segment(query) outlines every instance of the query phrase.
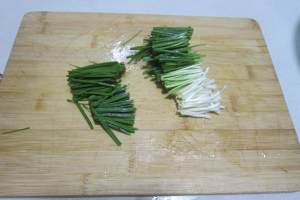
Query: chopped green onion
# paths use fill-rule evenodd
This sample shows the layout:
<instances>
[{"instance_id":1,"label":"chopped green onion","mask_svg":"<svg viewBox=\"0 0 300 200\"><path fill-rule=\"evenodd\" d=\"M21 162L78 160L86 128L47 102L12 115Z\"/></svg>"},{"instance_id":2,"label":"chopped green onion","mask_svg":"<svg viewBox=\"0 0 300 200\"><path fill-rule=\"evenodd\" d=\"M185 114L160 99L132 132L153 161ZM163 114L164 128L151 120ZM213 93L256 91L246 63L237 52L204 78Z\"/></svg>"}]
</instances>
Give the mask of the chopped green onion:
<instances>
[{"instance_id":1,"label":"chopped green onion","mask_svg":"<svg viewBox=\"0 0 300 200\"><path fill-rule=\"evenodd\" d=\"M81 113L91 129L93 129L93 125L89 118L84 110L90 112L95 123L101 125L106 132L118 146L122 144L112 130L113 129L128 135L135 132L134 123L134 118L135 108L133 102L130 98L129 94L126 91L126 86L122 86L120 83L120 78L125 69L124 64L115 62L100 63L90 62L93 64L83 67L77 67L76 69L70 70L67 76L69 85L73 96L73 100L68 99L67 101L75 104Z\"/></svg>"},{"instance_id":2,"label":"chopped green onion","mask_svg":"<svg viewBox=\"0 0 300 200\"><path fill-rule=\"evenodd\" d=\"M128 57L134 62L142 60L147 62L147 64L144 68L146 73L151 76L167 90L169 95L175 97L177 103L178 113L185 116L202 117L209 118L207 112L214 112L218 113L223 107L220 102L221 98L220 92L216 90L216 86L214 81L207 78L207 70L203 70L200 64L204 56L193 51L192 49L201 45L190 45L190 41L193 31L192 27L154 27L149 37L144 40L144 45L131 48L132 50L136 50L136 53Z\"/></svg>"}]
</instances>

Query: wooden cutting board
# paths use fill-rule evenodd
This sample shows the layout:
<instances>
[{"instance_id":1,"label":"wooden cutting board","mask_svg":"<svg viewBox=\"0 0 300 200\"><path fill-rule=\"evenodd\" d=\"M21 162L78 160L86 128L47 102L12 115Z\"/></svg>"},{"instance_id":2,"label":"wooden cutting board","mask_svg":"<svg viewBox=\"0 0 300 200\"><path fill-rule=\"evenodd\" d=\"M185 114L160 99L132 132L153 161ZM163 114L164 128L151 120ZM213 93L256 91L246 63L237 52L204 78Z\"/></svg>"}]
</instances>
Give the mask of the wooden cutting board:
<instances>
[{"instance_id":1,"label":"wooden cutting board","mask_svg":"<svg viewBox=\"0 0 300 200\"><path fill-rule=\"evenodd\" d=\"M30 130L9 134L0 134L0 196L40 196L75 195L135 195L233 193L296 191L300 189L300 148L268 51L258 24L254 20L234 18L190 17L145 15L64 13L33 12L25 15L14 45L0 88L0 132L30 126ZM217 80L218 88L227 87L223 93L223 103L226 108L220 115L213 115L211 120L178 117L174 100L166 98L153 82L145 78L139 65L128 66L128 71L123 78L137 107L136 126L140 129L132 136L119 135L124 145L117 147L101 128L90 130L77 109L65 100L71 97L65 75L73 67L68 64L81 65L88 64L89 60L101 62L111 60L110 51L115 43L126 40L140 30L143 32L133 41L132 45L142 44L142 39L150 32L152 26L190 26L194 27L193 44L206 44L196 49L206 55L204 66L210 67L209 76Z\"/></svg>"}]
</instances>

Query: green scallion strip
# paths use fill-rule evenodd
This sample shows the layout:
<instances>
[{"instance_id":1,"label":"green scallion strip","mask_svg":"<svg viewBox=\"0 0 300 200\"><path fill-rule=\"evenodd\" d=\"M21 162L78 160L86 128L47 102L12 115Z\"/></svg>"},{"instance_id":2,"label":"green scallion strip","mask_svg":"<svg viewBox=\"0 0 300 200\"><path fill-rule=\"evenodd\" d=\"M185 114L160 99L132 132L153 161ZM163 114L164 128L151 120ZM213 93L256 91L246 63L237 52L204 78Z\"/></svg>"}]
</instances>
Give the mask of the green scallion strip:
<instances>
[{"instance_id":1,"label":"green scallion strip","mask_svg":"<svg viewBox=\"0 0 300 200\"><path fill-rule=\"evenodd\" d=\"M142 31L141 30L138 32L126 41L121 44L123 46L124 46L130 42L139 35Z\"/></svg>"},{"instance_id":2,"label":"green scallion strip","mask_svg":"<svg viewBox=\"0 0 300 200\"><path fill-rule=\"evenodd\" d=\"M115 62L100 63L90 62L93 64L83 67L76 67L76 69L70 70L67 76L68 82L73 96L73 100L66 100L75 104L81 113L91 129L93 129L93 124L84 110L90 112L96 125L101 125L106 132L113 140L117 145L121 145L121 143L113 131L114 130L118 131L127 135L129 135L135 131L134 124L134 118L135 108L132 100L126 90L126 86L122 86L120 83L120 78L125 69L124 64Z\"/></svg>"},{"instance_id":3,"label":"green scallion strip","mask_svg":"<svg viewBox=\"0 0 300 200\"><path fill-rule=\"evenodd\" d=\"M8 134L22 131L30 129L30 127L26 127L26 128L17 129L4 132L0 133L3 134Z\"/></svg>"},{"instance_id":4,"label":"green scallion strip","mask_svg":"<svg viewBox=\"0 0 300 200\"><path fill-rule=\"evenodd\" d=\"M90 129L93 129L94 128L91 121L90 120L80 104L81 103L79 103L76 101L74 102L77 107L83 116L88 125L89 125Z\"/></svg>"},{"instance_id":5,"label":"green scallion strip","mask_svg":"<svg viewBox=\"0 0 300 200\"><path fill-rule=\"evenodd\" d=\"M103 122L102 120L101 124L103 128L112 139L115 143L119 146L122 144L119 139L118 139L114 133L109 127L104 120Z\"/></svg>"}]
</instances>

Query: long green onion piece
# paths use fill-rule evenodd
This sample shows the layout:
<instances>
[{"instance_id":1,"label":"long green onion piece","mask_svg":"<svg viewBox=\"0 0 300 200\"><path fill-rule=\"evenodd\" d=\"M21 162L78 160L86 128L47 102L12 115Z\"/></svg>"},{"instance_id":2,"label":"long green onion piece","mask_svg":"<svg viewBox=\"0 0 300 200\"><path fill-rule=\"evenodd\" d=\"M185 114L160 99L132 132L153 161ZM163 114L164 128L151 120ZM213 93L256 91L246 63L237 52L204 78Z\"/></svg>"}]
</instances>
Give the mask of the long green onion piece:
<instances>
[{"instance_id":1,"label":"long green onion piece","mask_svg":"<svg viewBox=\"0 0 300 200\"><path fill-rule=\"evenodd\" d=\"M126 41L122 43L121 42L121 46L124 46L129 43L141 33L142 31L141 30L139 31Z\"/></svg>"},{"instance_id":2,"label":"long green onion piece","mask_svg":"<svg viewBox=\"0 0 300 200\"><path fill-rule=\"evenodd\" d=\"M190 41L194 30L190 27L154 27L148 38L144 39L144 45L131 48L131 50L136 50L135 54L128 56L130 58L130 62L136 62L142 60L146 62L145 73L152 77L167 90L169 95L175 97L177 104L178 113L181 115L188 116L209 118L208 112L213 112L218 113L223 107L220 102L221 98L220 92L216 88L215 81L208 78L207 73L208 69L203 69L200 63L205 56L193 51L193 48L200 45L190 45Z\"/></svg>"},{"instance_id":3,"label":"long green onion piece","mask_svg":"<svg viewBox=\"0 0 300 200\"><path fill-rule=\"evenodd\" d=\"M78 101L76 101L75 104L83 116L90 128L91 129L93 129L94 128L91 121L90 120L87 115Z\"/></svg>"},{"instance_id":4,"label":"long green onion piece","mask_svg":"<svg viewBox=\"0 0 300 200\"><path fill-rule=\"evenodd\" d=\"M122 145L120 141L112 130L114 130L129 135L133 133L137 129L134 128L135 110L133 102L130 98L129 94L126 90L126 86L122 86L120 83L120 78L125 69L124 63L113 62L99 63L93 63L90 65L78 68L69 71L67 77L73 98L72 100L66 100L75 104L81 113L91 129L93 129L93 125L84 109L88 110L90 112L94 122L102 127L117 145Z\"/></svg>"},{"instance_id":5,"label":"long green onion piece","mask_svg":"<svg viewBox=\"0 0 300 200\"><path fill-rule=\"evenodd\" d=\"M30 127L24 127L26 128L17 129L4 132L0 133L3 134L8 134L22 131L30 129Z\"/></svg>"}]
</instances>

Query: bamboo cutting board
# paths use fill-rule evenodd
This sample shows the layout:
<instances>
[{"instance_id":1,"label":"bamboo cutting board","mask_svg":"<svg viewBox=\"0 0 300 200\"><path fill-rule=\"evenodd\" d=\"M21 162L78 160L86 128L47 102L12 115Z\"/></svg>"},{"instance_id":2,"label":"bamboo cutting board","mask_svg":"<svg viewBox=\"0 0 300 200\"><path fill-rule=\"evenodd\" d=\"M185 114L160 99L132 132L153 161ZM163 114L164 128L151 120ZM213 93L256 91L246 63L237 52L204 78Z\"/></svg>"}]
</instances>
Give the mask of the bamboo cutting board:
<instances>
[{"instance_id":1,"label":"bamboo cutting board","mask_svg":"<svg viewBox=\"0 0 300 200\"><path fill-rule=\"evenodd\" d=\"M0 133L0 196L110 195L137 195L226 193L296 191L300 189L300 148L264 39L257 23L250 19L162 16L146 15L106 14L61 13L36 12L25 15L14 45L0 88L0 132L30 126L30 130L4 135ZM123 143L121 147L116 146L102 129L90 130L75 106L65 101L70 95L65 76L68 70L72 68L69 64L80 65L87 64L89 60L101 62L111 60L110 51L116 42L125 40L140 30L144 31L134 41L132 45L141 44L143 39L150 31L152 27L161 25L176 26L190 26L194 27L193 44L206 44L196 50L206 55L204 66L210 67L209 77L216 79L219 87L228 86L223 93L223 103L226 108L220 115L213 115L211 120L203 119L183 118L176 115L175 103L164 95L149 79L145 79L139 65L128 66L128 71L123 78L137 107L136 125L139 130L131 137L118 134Z\"/></svg>"}]
</instances>

